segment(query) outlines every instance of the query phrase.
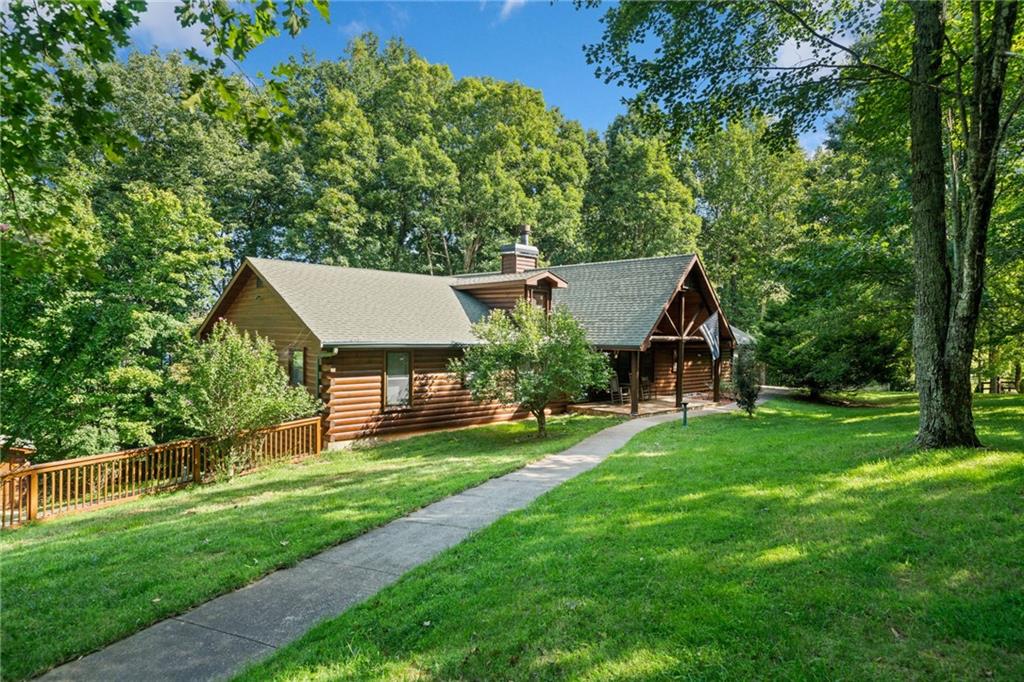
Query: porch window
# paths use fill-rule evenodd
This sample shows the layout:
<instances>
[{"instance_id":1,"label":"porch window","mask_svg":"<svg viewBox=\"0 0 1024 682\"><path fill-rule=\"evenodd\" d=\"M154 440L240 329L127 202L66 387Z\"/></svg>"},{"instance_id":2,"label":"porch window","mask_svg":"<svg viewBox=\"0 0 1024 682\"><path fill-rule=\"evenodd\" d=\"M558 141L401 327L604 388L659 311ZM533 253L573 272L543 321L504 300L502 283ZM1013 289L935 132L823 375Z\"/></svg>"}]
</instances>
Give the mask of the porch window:
<instances>
[{"instance_id":1,"label":"porch window","mask_svg":"<svg viewBox=\"0 0 1024 682\"><path fill-rule=\"evenodd\" d=\"M385 397L385 407L396 407L409 406L411 402L411 382L412 378L411 365L411 354L407 352L387 352L385 382L386 386Z\"/></svg>"},{"instance_id":2,"label":"porch window","mask_svg":"<svg viewBox=\"0 0 1024 682\"><path fill-rule=\"evenodd\" d=\"M292 385L304 385L305 361L305 349L293 349L290 351L289 364L289 383Z\"/></svg>"}]
</instances>

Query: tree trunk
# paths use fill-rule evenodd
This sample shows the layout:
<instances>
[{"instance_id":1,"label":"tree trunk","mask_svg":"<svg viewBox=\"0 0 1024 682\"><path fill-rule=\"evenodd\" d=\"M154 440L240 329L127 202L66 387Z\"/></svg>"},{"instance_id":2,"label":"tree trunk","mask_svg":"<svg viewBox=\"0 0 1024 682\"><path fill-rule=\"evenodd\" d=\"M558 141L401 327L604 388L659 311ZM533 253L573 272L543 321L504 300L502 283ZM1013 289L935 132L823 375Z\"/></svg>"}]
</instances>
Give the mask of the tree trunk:
<instances>
[{"instance_id":1,"label":"tree trunk","mask_svg":"<svg viewBox=\"0 0 1024 682\"><path fill-rule=\"evenodd\" d=\"M482 238L478 235L468 241L465 248L463 261L463 272L473 272L477 255L482 245Z\"/></svg>"},{"instance_id":2,"label":"tree trunk","mask_svg":"<svg viewBox=\"0 0 1024 682\"><path fill-rule=\"evenodd\" d=\"M547 429L545 408L540 409L532 412L536 419L538 428L538 435L543 438L547 436Z\"/></svg>"},{"instance_id":3,"label":"tree trunk","mask_svg":"<svg viewBox=\"0 0 1024 682\"><path fill-rule=\"evenodd\" d=\"M447 268L449 276L454 274L451 259L450 252L448 246L448 239L446 235L443 230L441 235L444 254Z\"/></svg>"},{"instance_id":4,"label":"tree trunk","mask_svg":"<svg viewBox=\"0 0 1024 682\"><path fill-rule=\"evenodd\" d=\"M428 270L430 275L434 274L433 256L432 249L430 243L430 233L426 232L424 236L424 240L425 250L428 262Z\"/></svg>"},{"instance_id":5,"label":"tree trunk","mask_svg":"<svg viewBox=\"0 0 1024 682\"><path fill-rule=\"evenodd\" d=\"M971 5L974 34L972 91L959 93L963 107L972 113L964 135L968 158L969 195L966 222L954 236L953 251L956 256L952 273L948 266L943 186L945 181L941 142L940 82L941 54L944 29L941 3L935 1L912 3L915 36L911 92L911 137L914 252L917 290L914 329L915 361L921 407L918 443L926 447L979 446L973 423L970 366L974 350L984 276L988 230L995 196L998 155L1009 121L1002 121L1002 106L1007 62L1019 9L1018 2L994 3L990 36L982 37L982 10L976 2Z\"/></svg>"},{"instance_id":6,"label":"tree trunk","mask_svg":"<svg viewBox=\"0 0 1024 682\"><path fill-rule=\"evenodd\" d=\"M942 143L942 118L939 88L944 30L941 3L930 1L911 4L914 15L914 38L911 94L910 98L912 223L914 242L915 287L914 346L915 372L920 405L918 444L925 447L943 447L953 445L978 445L972 418L968 352L965 374L961 372L961 359L946 356L950 317L951 279L947 257L947 232L945 216L945 167ZM949 359L955 360L956 368L950 365Z\"/></svg>"},{"instance_id":7,"label":"tree trunk","mask_svg":"<svg viewBox=\"0 0 1024 682\"><path fill-rule=\"evenodd\" d=\"M1015 362L1014 377L1013 379L1014 383L1014 391L1020 394L1021 390L1022 366L1020 362Z\"/></svg>"}]
</instances>

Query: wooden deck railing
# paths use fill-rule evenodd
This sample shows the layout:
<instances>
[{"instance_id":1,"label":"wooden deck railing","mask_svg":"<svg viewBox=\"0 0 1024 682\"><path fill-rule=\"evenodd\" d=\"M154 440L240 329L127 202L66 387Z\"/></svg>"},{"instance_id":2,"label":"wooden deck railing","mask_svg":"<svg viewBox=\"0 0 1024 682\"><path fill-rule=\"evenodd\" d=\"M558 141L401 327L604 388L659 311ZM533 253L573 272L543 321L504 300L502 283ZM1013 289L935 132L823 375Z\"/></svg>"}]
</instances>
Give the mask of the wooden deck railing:
<instances>
[{"instance_id":1,"label":"wooden deck railing","mask_svg":"<svg viewBox=\"0 0 1024 682\"><path fill-rule=\"evenodd\" d=\"M0 528L18 525L27 520L49 518L66 513L112 505L146 494L169 490L209 478L216 466L208 439L193 439L111 453L25 466L13 470L0 479ZM245 470L251 470L279 461L319 453L322 446L321 417L310 417L263 429L254 444L254 453Z\"/></svg>"}]
</instances>

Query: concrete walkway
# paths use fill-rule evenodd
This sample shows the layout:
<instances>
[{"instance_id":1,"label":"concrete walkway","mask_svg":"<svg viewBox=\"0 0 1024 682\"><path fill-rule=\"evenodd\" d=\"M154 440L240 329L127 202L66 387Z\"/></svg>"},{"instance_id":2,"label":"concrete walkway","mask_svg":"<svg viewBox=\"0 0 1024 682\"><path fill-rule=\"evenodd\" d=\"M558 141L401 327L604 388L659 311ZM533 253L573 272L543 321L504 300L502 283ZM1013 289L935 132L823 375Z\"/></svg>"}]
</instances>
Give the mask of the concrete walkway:
<instances>
[{"instance_id":1,"label":"concrete walkway","mask_svg":"<svg viewBox=\"0 0 1024 682\"><path fill-rule=\"evenodd\" d=\"M564 451L440 501L305 560L291 568L277 571L246 587L214 599L178 617L167 619L94 653L50 671L44 680L148 681L225 679L302 635L320 621L333 617L369 598L416 567L512 511L521 509L545 492L594 467L638 433L654 425L682 418L678 412L631 420L609 427ZM695 411L690 418L733 410L732 405Z\"/></svg>"}]
</instances>

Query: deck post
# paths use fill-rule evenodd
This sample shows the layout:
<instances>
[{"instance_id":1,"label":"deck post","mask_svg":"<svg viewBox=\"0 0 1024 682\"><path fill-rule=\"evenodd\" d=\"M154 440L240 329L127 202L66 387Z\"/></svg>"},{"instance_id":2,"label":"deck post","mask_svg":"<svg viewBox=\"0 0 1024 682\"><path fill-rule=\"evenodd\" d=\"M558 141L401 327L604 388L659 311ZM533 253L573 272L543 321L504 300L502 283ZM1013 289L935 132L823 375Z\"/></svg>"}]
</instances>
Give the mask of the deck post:
<instances>
[{"instance_id":1,"label":"deck post","mask_svg":"<svg viewBox=\"0 0 1024 682\"><path fill-rule=\"evenodd\" d=\"M630 396L631 402L630 415L635 418L639 413L639 403L640 381L639 370L640 372L640 350L632 351L631 360L630 389Z\"/></svg>"},{"instance_id":2,"label":"deck post","mask_svg":"<svg viewBox=\"0 0 1024 682\"><path fill-rule=\"evenodd\" d=\"M192 460L191 464L192 470L192 478L195 483L202 483L202 474L200 469L201 457L201 443L199 439L193 441L192 452Z\"/></svg>"},{"instance_id":3,"label":"deck post","mask_svg":"<svg viewBox=\"0 0 1024 682\"><path fill-rule=\"evenodd\" d=\"M29 521L37 519L38 503L38 473L32 473L29 477L29 485L27 499L27 517Z\"/></svg>"}]
</instances>

